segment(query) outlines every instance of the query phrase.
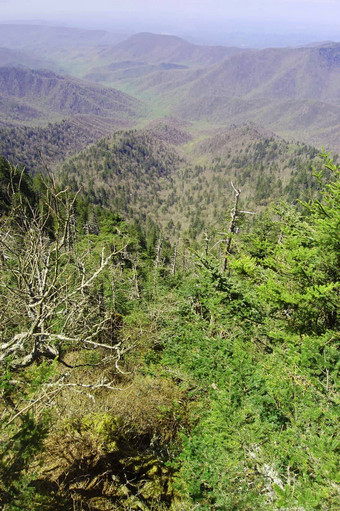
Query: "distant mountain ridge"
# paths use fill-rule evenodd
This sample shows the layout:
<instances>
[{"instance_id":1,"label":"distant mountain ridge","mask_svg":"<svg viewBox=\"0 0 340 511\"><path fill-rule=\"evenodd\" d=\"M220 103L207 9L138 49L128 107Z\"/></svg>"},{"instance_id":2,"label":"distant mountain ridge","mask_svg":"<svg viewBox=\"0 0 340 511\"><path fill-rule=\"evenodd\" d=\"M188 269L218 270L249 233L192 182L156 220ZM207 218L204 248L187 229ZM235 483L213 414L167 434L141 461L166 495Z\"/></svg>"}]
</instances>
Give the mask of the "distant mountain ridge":
<instances>
[{"instance_id":1,"label":"distant mountain ridge","mask_svg":"<svg viewBox=\"0 0 340 511\"><path fill-rule=\"evenodd\" d=\"M98 58L103 64L92 68L89 73L85 74L85 78L98 82L112 83L121 82L127 83L131 80L139 81L142 77L162 73L167 77L174 70L188 70L205 68L223 60L228 56L244 52L241 48L217 46L207 46L192 44L176 36L147 33L138 33L114 46L104 48L98 52Z\"/></svg>"},{"instance_id":2,"label":"distant mountain ridge","mask_svg":"<svg viewBox=\"0 0 340 511\"><path fill-rule=\"evenodd\" d=\"M202 66L209 65L219 62L228 56L236 54L245 50L236 47L214 46L208 46L192 44L177 36L148 33L140 33L132 36L111 48L105 50L115 62L127 60L138 61L153 63L161 63L163 62L181 64L185 63L194 64Z\"/></svg>"},{"instance_id":3,"label":"distant mountain ridge","mask_svg":"<svg viewBox=\"0 0 340 511\"><path fill-rule=\"evenodd\" d=\"M8 66L13 67L23 66L35 69L47 67L54 67L53 63L33 57L28 53L21 51L11 49L4 47L0 47L0 67Z\"/></svg>"},{"instance_id":4,"label":"distant mountain ridge","mask_svg":"<svg viewBox=\"0 0 340 511\"><path fill-rule=\"evenodd\" d=\"M258 51L246 52L231 56L215 66L189 88L191 94L205 94L224 95L230 97L240 97L255 98L259 97L301 99L314 99L333 102L340 104L340 44L333 44L325 47L292 49L270 49Z\"/></svg>"},{"instance_id":5,"label":"distant mountain ridge","mask_svg":"<svg viewBox=\"0 0 340 511\"><path fill-rule=\"evenodd\" d=\"M44 120L56 117L60 118L79 114L94 115L128 122L128 120L137 116L142 107L141 102L117 90L99 86L73 78L59 75L47 70L31 70L26 68L2 67L0 71L0 104L11 105L14 113L19 109L31 109L34 118ZM8 121L11 117L10 109L5 112ZM30 121L29 114L26 120ZM12 115L13 121L16 115ZM22 120L25 120L24 114Z\"/></svg>"},{"instance_id":6,"label":"distant mountain ridge","mask_svg":"<svg viewBox=\"0 0 340 511\"><path fill-rule=\"evenodd\" d=\"M130 80L131 86L137 95L153 94L159 105L167 105L167 113L186 120L195 122L200 121L224 125L250 121L259 123L286 137L294 137L305 142L340 149L340 43L333 43L309 48L252 50L237 53L212 66L206 68L168 71L159 71L139 79ZM322 134L331 124L334 128L330 139L326 139Z\"/></svg>"},{"instance_id":7,"label":"distant mountain ridge","mask_svg":"<svg viewBox=\"0 0 340 511\"><path fill-rule=\"evenodd\" d=\"M91 46L116 44L129 36L122 34L117 34L102 30L91 30L76 28L35 25L15 24L0 24L0 46L4 46L8 48L38 52L46 52L49 48L62 47L79 46L84 47Z\"/></svg>"},{"instance_id":8,"label":"distant mountain ridge","mask_svg":"<svg viewBox=\"0 0 340 511\"><path fill-rule=\"evenodd\" d=\"M48 69L58 70L59 75L48 75L48 71L6 70L6 77L0 75L0 123L30 123L34 125L58 121L74 115L86 115L112 119L126 125L142 118L145 122L170 116L190 122L227 127L234 123L256 122L288 139L295 139L340 151L340 43L325 43L293 48L270 48L261 50L192 44L176 36L160 34L140 33L129 37L117 36L104 31L90 31L57 27L5 26L4 31L0 31L0 45L8 37L8 45L24 48L24 38L29 35L25 55L17 50L0 50L5 65L41 67L37 55L44 58ZM60 73L72 74L73 78Z\"/></svg>"}]
</instances>

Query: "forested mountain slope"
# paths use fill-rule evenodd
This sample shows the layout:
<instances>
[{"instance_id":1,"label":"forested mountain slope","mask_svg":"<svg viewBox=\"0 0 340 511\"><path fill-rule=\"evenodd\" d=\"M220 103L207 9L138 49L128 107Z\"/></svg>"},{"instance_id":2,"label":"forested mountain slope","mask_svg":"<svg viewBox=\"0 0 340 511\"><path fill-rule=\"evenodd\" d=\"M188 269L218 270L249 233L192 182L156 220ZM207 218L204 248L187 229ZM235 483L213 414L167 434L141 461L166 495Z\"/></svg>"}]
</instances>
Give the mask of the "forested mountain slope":
<instances>
[{"instance_id":1,"label":"forested mountain slope","mask_svg":"<svg viewBox=\"0 0 340 511\"><path fill-rule=\"evenodd\" d=\"M98 66L86 73L86 77L97 82L109 83L150 101L158 115L169 114L191 121L227 125L233 122L238 123L252 121L263 125L285 137L292 136L307 143L328 144L329 149L340 147L340 115L339 107L340 89L339 44L331 43L314 47L301 48L254 50L242 50L229 48L227 57L214 64L213 60L205 62L205 54L215 56L214 49L203 47L196 63L194 53L183 51L183 41L170 38L171 43L167 46L168 54L164 53L164 46L161 37L142 34L128 39L107 53L107 62L102 66ZM332 126L332 132L326 132L330 122ZM182 47L181 55L175 52L178 47ZM223 53L217 52L219 58Z\"/></svg>"},{"instance_id":2,"label":"forested mountain slope","mask_svg":"<svg viewBox=\"0 0 340 511\"><path fill-rule=\"evenodd\" d=\"M254 52L246 52L230 57L193 81L182 88L182 92L173 93L173 98L178 97L180 103L175 109L176 114L190 120L203 120L224 123L232 120L236 122L255 121L281 134L291 134L305 141L317 139L317 135L327 128L331 122L333 129L333 137L327 143L331 146L334 142L338 143L338 127L340 123L339 101L340 97L340 73L339 44L330 45L316 48L286 49L271 49ZM325 137L320 136L320 140L325 143Z\"/></svg>"},{"instance_id":3,"label":"forested mountain slope","mask_svg":"<svg viewBox=\"0 0 340 511\"><path fill-rule=\"evenodd\" d=\"M3 67L0 70L0 104L1 122L7 122L23 121L30 124L39 122L43 123L54 118L61 119L72 115L81 114L99 116L117 121L127 121L136 117L141 110L141 102L119 91L99 86L62 75L57 75L51 71L41 70L31 70L27 68Z\"/></svg>"},{"instance_id":4,"label":"forested mountain slope","mask_svg":"<svg viewBox=\"0 0 340 511\"><path fill-rule=\"evenodd\" d=\"M210 65L220 61L230 55L236 54L243 51L241 48L234 48L223 46L210 46L196 45L188 42L181 38L174 36L149 33L136 34L121 42L106 51L112 61L119 62L127 61L155 63L165 63L195 65L201 67Z\"/></svg>"},{"instance_id":5,"label":"forested mountain slope","mask_svg":"<svg viewBox=\"0 0 340 511\"><path fill-rule=\"evenodd\" d=\"M14 50L6 47L0 47L0 67L4 67L8 66L15 67L22 66L31 68L35 69L44 68L55 67L52 63L35 57L30 54L23 51Z\"/></svg>"},{"instance_id":6,"label":"forested mountain slope","mask_svg":"<svg viewBox=\"0 0 340 511\"><path fill-rule=\"evenodd\" d=\"M332 44L315 48L281 49L268 49L259 51L245 52L229 57L209 71L190 88L191 93L197 95L203 94L224 95L228 97L259 98L264 97L282 99L315 99L336 104L340 103L339 79L340 73L340 44Z\"/></svg>"},{"instance_id":7,"label":"forested mountain slope","mask_svg":"<svg viewBox=\"0 0 340 511\"><path fill-rule=\"evenodd\" d=\"M31 52L32 66L36 67L37 53L44 47L39 56L46 60L46 66L101 84L116 88L146 102L147 108L142 111L125 96L115 97L100 87L100 93L105 99L100 99L93 86L64 77L64 87L60 87L60 74L55 94L51 90L45 100L40 90L33 88L31 96L18 98L8 94L8 83L2 78L0 103L3 122L30 122L36 124L79 113L112 117L111 111L120 112L115 117L155 119L168 115L195 122L227 126L251 121L262 125L285 138L291 138L331 150L340 150L339 43L328 43L302 48L271 48L262 50L194 45L176 36L145 33L120 38L105 32L64 29L56 27L46 27L39 32L38 27L23 27L23 33L31 34L31 43L25 47L25 52ZM15 42L15 35L19 27L4 26L3 39L8 32L8 48L24 49L22 34ZM16 77L6 71L7 78L15 88ZM22 83L30 81L21 72L20 79ZM20 62L18 54L14 60ZM4 63L9 59L5 54Z\"/></svg>"},{"instance_id":8,"label":"forested mountain slope","mask_svg":"<svg viewBox=\"0 0 340 511\"><path fill-rule=\"evenodd\" d=\"M194 238L210 225L216 226L221 222L232 199L231 180L242 189L242 201L246 209L253 208L258 209L276 198L287 197L292 200L298 197L310 197L314 194L311 162L318 166L317 151L311 147L289 143L258 127L250 125L236 126L212 136L207 136L199 142L190 139L190 132L185 138L185 129L174 128L171 122L168 128L157 129L150 127L143 130L117 133L113 138L100 141L87 150L68 160L60 169L63 182L71 184L74 191L81 185L89 200L95 203L112 207L125 216L143 219L150 217L168 230L168 234L173 237L188 229Z\"/></svg>"},{"instance_id":9,"label":"forested mountain slope","mask_svg":"<svg viewBox=\"0 0 340 511\"><path fill-rule=\"evenodd\" d=\"M339 44L308 48L255 51L199 47L174 37L139 34L114 47L115 41L105 32L26 27L16 41L17 28L9 27L0 36L21 51L30 35L30 48L60 65L99 82L116 81L122 89L133 90L136 96L45 70L11 66L0 68L0 154L0 181L0 508L6 511L244 511L327 511L339 508L338 446L340 169L327 154L296 140L327 141L326 147L340 148ZM22 58L5 50L3 58Z\"/></svg>"},{"instance_id":10,"label":"forested mountain slope","mask_svg":"<svg viewBox=\"0 0 340 511\"><path fill-rule=\"evenodd\" d=\"M117 80L150 73L157 70L198 66L207 66L220 61L228 55L242 51L242 49L219 46L206 46L192 44L179 37L148 33L136 34L130 37L100 30L87 30L58 27L42 27L31 25L0 25L1 29L0 38L0 44L10 49L23 50L31 53L33 57L46 59L46 68L54 69L81 77L90 77L93 81L110 82Z\"/></svg>"},{"instance_id":11,"label":"forested mountain slope","mask_svg":"<svg viewBox=\"0 0 340 511\"><path fill-rule=\"evenodd\" d=\"M275 511L279 508L328 511L338 507L337 435L339 310L339 257L340 203L339 168L323 154L327 180L321 171L316 176L320 197L296 207L279 200L246 223L235 201L232 231L221 224L217 233L210 224L201 245L182 238L171 246L166 241L168 230L147 229L127 217L124 223L116 210L89 204L81 192L76 197L54 180L29 177L0 158L0 326L0 380L3 398L0 405L0 505L6 510L23 509L101 511L181 511L218 509L228 511ZM143 132L118 133L112 141L102 142L94 151L105 150L105 170L140 177L144 162L154 181L162 175L168 179L182 163L165 145ZM280 147L297 157L307 155L303 146L294 149L275 137L249 150L252 163ZM223 141L219 138L205 143L223 156ZM248 140L262 132L251 128ZM235 140L241 131L223 135Z\"/></svg>"},{"instance_id":12,"label":"forested mountain slope","mask_svg":"<svg viewBox=\"0 0 340 511\"><path fill-rule=\"evenodd\" d=\"M59 123L51 123L44 127L14 126L0 126L0 154L13 164L19 166L23 166L32 174L46 171L43 165L47 164L52 171L57 163L63 162L66 158L75 154L84 149L92 143L108 135L123 124L122 120L116 124L110 119L100 117L85 115L76 115Z\"/></svg>"},{"instance_id":13,"label":"forested mountain slope","mask_svg":"<svg viewBox=\"0 0 340 511\"><path fill-rule=\"evenodd\" d=\"M93 67L84 77L94 81L110 83L120 82L128 84L130 80L134 80L160 72L166 76L173 70L183 70L195 68L205 68L221 61L226 57L243 51L243 49L219 46L203 46L192 44L178 37L166 35L147 33L139 33L112 47L105 48L98 52L97 60L102 61L102 65Z\"/></svg>"},{"instance_id":14,"label":"forested mountain slope","mask_svg":"<svg viewBox=\"0 0 340 511\"><path fill-rule=\"evenodd\" d=\"M187 75L186 84L189 94L196 97L203 96L222 96L249 99L271 98L276 99L312 99L327 102L333 104L338 104L340 99L339 85L340 62L339 57L340 45L336 43L331 43L322 46L302 48L274 48L262 50L226 49L229 54L221 61L207 67L202 63L201 67L204 72L198 77ZM182 60L178 57L173 59L174 63L180 64ZM160 83L158 91L162 92L163 83ZM157 40L152 52L157 52ZM137 52L134 57L130 60L138 60ZM122 43L122 47L127 44L129 40ZM155 72L154 79L157 84L157 76ZM177 91L184 94L185 89ZM163 87L167 88L166 80Z\"/></svg>"}]
</instances>

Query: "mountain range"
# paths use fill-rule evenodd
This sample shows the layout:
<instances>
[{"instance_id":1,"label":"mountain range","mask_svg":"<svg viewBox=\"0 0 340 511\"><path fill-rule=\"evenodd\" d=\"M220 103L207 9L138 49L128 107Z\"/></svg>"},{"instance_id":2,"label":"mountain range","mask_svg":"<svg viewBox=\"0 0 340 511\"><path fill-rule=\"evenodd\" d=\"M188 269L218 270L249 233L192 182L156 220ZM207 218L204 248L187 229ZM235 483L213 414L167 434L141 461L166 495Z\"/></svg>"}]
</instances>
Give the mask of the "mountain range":
<instances>
[{"instance_id":1,"label":"mountain range","mask_svg":"<svg viewBox=\"0 0 340 511\"><path fill-rule=\"evenodd\" d=\"M269 48L264 50L192 44L176 36L144 33L127 36L98 31L50 27L2 25L0 35L0 152L16 164L22 163L32 173L43 170L41 158L63 178L72 176L73 183L85 187L95 202L110 203L128 215L150 216L165 226L171 221L195 232L201 231L206 223L222 217L227 206L230 180L235 179L243 190L243 198L254 208L284 194L293 200L292 189L299 196L310 193L310 161L316 159L317 149L324 145L327 150L340 151L340 44L331 42L299 48ZM203 211L197 216L198 204Z\"/></svg>"},{"instance_id":2,"label":"mountain range","mask_svg":"<svg viewBox=\"0 0 340 511\"><path fill-rule=\"evenodd\" d=\"M73 78L60 75L48 70L34 70L24 67L0 67L0 102L3 106L2 115L7 122L22 121L32 122L39 121L44 122L55 118L59 119L79 114L99 116L126 123L131 117L135 117L141 106L139 101L115 89L99 87L90 83Z\"/></svg>"},{"instance_id":3,"label":"mountain range","mask_svg":"<svg viewBox=\"0 0 340 511\"><path fill-rule=\"evenodd\" d=\"M327 128L322 121L322 117L329 118L330 110L334 111L330 121L334 125L339 124L340 88L340 44L329 43L301 48L272 48L260 50L218 46L207 46L192 44L176 36L144 33L127 36L101 31L89 31L78 29L17 25L1 25L0 36L0 65L23 66L36 69L48 69L119 89L152 104L159 116L170 113L193 121L200 120L214 124L227 124L249 120L264 124L284 135L291 131L292 136L306 135L305 131L308 124L308 134L314 141L316 132Z\"/></svg>"},{"instance_id":4,"label":"mountain range","mask_svg":"<svg viewBox=\"0 0 340 511\"><path fill-rule=\"evenodd\" d=\"M113 135L97 142L78 154L68 159L58 168L57 173L65 186L70 186L75 190L81 188L91 203L113 208L125 217L144 221L149 218L162 227L169 237L173 238L186 231L191 238L201 235L204 230L223 224L233 199L231 180L242 189L241 203L245 209L253 208L258 211L272 200L285 196L292 200L311 198L316 191L311 166L320 167L316 149L302 144L290 143L259 126L249 124L216 131L208 136L202 132L199 138L190 136L190 126L185 126L179 120L172 119L167 122L153 122L139 130L119 131Z\"/></svg>"}]
</instances>

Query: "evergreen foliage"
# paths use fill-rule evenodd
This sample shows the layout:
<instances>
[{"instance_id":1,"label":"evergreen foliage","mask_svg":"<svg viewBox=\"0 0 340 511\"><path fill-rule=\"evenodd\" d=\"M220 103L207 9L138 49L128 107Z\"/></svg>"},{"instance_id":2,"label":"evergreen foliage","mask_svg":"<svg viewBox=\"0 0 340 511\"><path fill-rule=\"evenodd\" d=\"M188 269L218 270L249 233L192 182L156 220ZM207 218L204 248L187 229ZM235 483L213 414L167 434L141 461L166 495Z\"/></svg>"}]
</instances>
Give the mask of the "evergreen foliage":
<instances>
[{"instance_id":1,"label":"evergreen foliage","mask_svg":"<svg viewBox=\"0 0 340 511\"><path fill-rule=\"evenodd\" d=\"M292 509L334 509L338 506L336 425L338 417L335 408L339 362L338 358L339 254L340 211L339 206L339 169L324 153L326 168L332 172L332 181L323 186L322 199L304 204L304 214L289 206L279 206L268 230L268 221L256 221L252 232L240 237L235 255L230 258L228 275L221 275L215 263L199 258L204 269L197 279L194 306L181 313L164 348L164 364L190 375L195 383L194 393L199 404L194 413L197 422L188 436L184 437L183 450L179 458L181 487L200 509L277 509L281 507ZM322 182L322 172L316 176Z\"/></svg>"},{"instance_id":2,"label":"evergreen foliage","mask_svg":"<svg viewBox=\"0 0 340 511\"><path fill-rule=\"evenodd\" d=\"M293 509L326 511L338 508L337 436L339 301L340 168L324 153L324 171L314 171L320 197L292 204L277 202L248 220L240 214L235 217L236 227L223 235L209 231L201 245L184 240L171 245L155 220L123 222L118 206L110 210L89 194L74 195L43 178L33 180L1 159L1 263L0 267L1 333L1 404L0 501L4 511L23 509L104 511L109 510L266 510ZM159 158L132 135L117 136L114 154L107 145L106 167L117 173L123 161L132 173L142 173L138 162L144 162L153 177L162 173L163 146L159 146ZM45 291L39 295L39 281L44 274Z\"/></svg>"},{"instance_id":3,"label":"evergreen foliage","mask_svg":"<svg viewBox=\"0 0 340 511\"><path fill-rule=\"evenodd\" d=\"M259 132L252 126L230 127L226 132L196 143L191 150L176 145L176 139L163 140L161 128L157 134L150 129L116 132L111 138L103 139L65 162L59 170L60 177L65 186L69 186L74 192L81 187L90 202L105 207L111 207L124 216L135 219L145 225L148 218L156 222L173 242L182 234L193 240L199 239L204 232L219 228L224 219L226 210L229 206L230 180L234 180L242 189L241 201L249 208L259 211L271 202L285 195L290 202L312 199L319 191L318 181L312 178L311 164L320 167L320 162L315 150L309 146L292 144Z\"/></svg>"}]
</instances>

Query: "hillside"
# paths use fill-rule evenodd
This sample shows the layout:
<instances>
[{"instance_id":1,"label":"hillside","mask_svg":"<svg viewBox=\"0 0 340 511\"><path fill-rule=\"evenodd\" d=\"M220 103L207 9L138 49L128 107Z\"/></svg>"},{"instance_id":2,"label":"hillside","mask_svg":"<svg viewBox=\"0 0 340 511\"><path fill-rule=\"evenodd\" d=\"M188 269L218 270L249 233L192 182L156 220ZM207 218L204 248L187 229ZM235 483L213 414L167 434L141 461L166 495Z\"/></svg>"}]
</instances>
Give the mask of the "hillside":
<instances>
[{"instance_id":1,"label":"hillside","mask_svg":"<svg viewBox=\"0 0 340 511\"><path fill-rule=\"evenodd\" d=\"M220 509L225 511L330 510L338 509L338 427L339 297L340 258L339 241L340 169L323 153L323 162L329 178L319 172L320 195L303 209L281 200L247 222L234 201L234 221L228 233L209 224L202 242L189 240L186 233L170 245L171 222L161 234L154 222L134 222L130 216L122 220L115 200L109 210L87 201L94 198L96 173L84 177L89 195L73 196L67 188L56 187L49 179L33 181L29 175L14 169L0 156L0 272L1 382L4 397L0 402L0 505L3 510L86 511L179 511ZM139 193L144 193L148 174L157 194L160 177L171 179L183 163L170 155L168 147L137 131L118 135L83 154L83 165L101 150L106 167L96 169L105 177L144 178ZM240 170L248 156L239 152L248 139L250 164L285 159L283 149L295 158L307 158L306 146L293 147L257 126L245 126L217 134L198 149L223 156L225 147L237 141Z\"/></svg>"},{"instance_id":2,"label":"hillside","mask_svg":"<svg viewBox=\"0 0 340 511\"><path fill-rule=\"evenodd\" d=\"M16 93L9 97L6 82L0 80L1 123L24 123L28 121L34 125L60 120L68 115L81 114L115 117L115 121L135 118L138 107L124 96L116 97L101 88L100 84L118 89L144 101L148 110L143 115L151 120L168 116L215 126L254 122L262 125L287 139L293 139L340 152L340 43L327 43L296 48L274 48L255 50L217 46L203 46L190 43L176 36L146 33L140 33L129 37L117 36L104 31L91 31L53 27L24 26L16 42L18 26L4 25L0 44L23 49L24 34L31 40L25 48L25 55L4 50L3 62L11 66L15 63L40 67L38 56L48 60L45 66L87 79L86 85L75 78L63 77L59 74L53 92L51 86L47 95L33 85L31 91L19 98ZM37 81L20 75L20 83ZM17 78L11 77L13 84Z\"/></svg>"},{"instance_id":3,"label":"hillside","mask_svg":"<svg viewBox=\"0 0 340 511\"><path fill-rule=\"evenodd\" d=\"M51 71L41 70L32 70L24 68L2 67L0 71L0 109L1 115L0 120L7 122L21 120L31 124L32 120L45 122L54 118L61 118L79 114L93 115L125 122L137 117L141 110L141 103L125 94L116 90L102 87L62 75L55 74Z\"/></svg>"},{"instance_id":4,"label":"hillside","mask_svg":"<svg viewBox=\"0 0 340 511\"><path fill-rule=\"evenodd\" d=\"M44 127L14 126L10 127L0 126L0 154L15 165L23 166L32 174L39 172L45 172L44 164L47 164L50 169L53 169L57 163L62 162L68 157L84 149L93 142L97 141L113 132L121 123L116 126L111 120L100 117L81 115L77 115L57 123L51 123Z\"/></svg>"},{"instance_id":5,"label":"hillside","mask_svg":"<svg viewBox=\"0 0 340 511\"><path fill-rule=\"evenodd\" d=\"M340 102L340 44L332 43L302 48L254 50L224 49L230 52L222 61L213 62L215 56L220 59L224 52L217 48L197 47L168 36L168 45L163 37L147 34L139 34L122 42L106 55L112 62L95 68L85 76L93 81L111 83L150 102L158 115L172 115L189 121L228 125L235 123L254 122L265 126L286 138L293 138L319 146L324 145L330 149L340 150L339 110ZM334 128L330 133L326 131L330 122Z\"/></svg>"},{"instance_id":6,"label":"hillside","mask_svg":"<svg viewBox=\"0 0 340 511\"><path fill-rule=\"evenodd\" d=\"M188 75L184 84L170 88L157 83L158 95L163 90L164 95L173 106L172 111L175 115L191 121L202 121L220 124L241 123L251 121L261 124L283 136L299 140L319 146L324 145L330 150L340 150L340 132L339 128L340 120L340 76L339 45L334 44L321 47L286 50L281 49L246 52L226 59L222 64L218 64L205 74L193 78ZM328 130L330 123L333 130Z\"/></svg>"},{"instance_id":7,"label":"hillside","mask_svg":"<svg viewBox=\"0 0 340 511\"><path fill-rule=\"evenodd\" d=\"M36 58L29 54L23 51L19 51L4 47L0 47L0 67L4 67L8 66L15 67L22 66L37 69L53 67L53 64L50 62Z\"/></svg>"},{"instance_id":8,"label":"hillside","mask_svg":"<svg viewBox=\"0 0 340 511\"><path fill-rule=\"evenodd\" d=\"M284 100L293 99L298 100L311 99L336 104L340 102L339 80L340 70L340 44L332 43L321 46L304 48L253 50L234 51L230 48L230 53L221 61L207 66L202 63L203 73L197 74L184 74L185 80L177 94L198 98L204 96L234 98L250 100L265 98L269 99ZM130 60L138 60L138 53L136 48L136 52L129 55ZM156 72L153 76L156 86L158 81L158 76ZM168 90L167 84L164 80L164 91ZM177 58L177 64L185 61ZM121 44L127 46L128 40ZM160 86L158 92L163 92ZM157 45L153 50L157 52Z\"/></svg>"},{"instance_id":9,"label":"hillside","mask_svg":"<svg viewBox=\"0 0 340 511\"><path fill-rule=\"evenodd\" d=\"M189 142L193 139L192 134L187 130L190 128L190 124L175 118L165 118L167 119L156 120L149 123L145 126L144 131L149 134L154 138L171 145L178 146L185 144Z\"/></svg>"},{"instance_id":10,"label":"hillside","mask_svg":"<svg viewBox=\"0 0 340 511\"><path fill-rule=\"evenodd\" d=\"M293 99L313 99L338 104L340 100L339 80L340 76L340 44L332 44L314 48L282 49L270 49L259 51L245 52L229 57L209 71L190 86L190 94L198 95L224 95L228 97L240 97L249 99L258 98Z\"/></svg>"},{"instance_id":11,"label":"hillside","mask_svg":"<svg viewBox=\"0 0 340 511\"><path fill-rule=\"evenodd\" d=\"M220 61L229 56L244 51L239 48L220 46L208 46L192 44L179 37L168 35L164 35L148 33L140 33L134 35L112 47L104 50L103 56L107 56L115 62L133 61L134 62L146 62L156 64L166 63L177 64L198 65L202 67L210 65Z\"/></svg>"},{"instance_id":12,"label":"hillside","mask_svg":"<svg viewBox=\"0 0 340 511\"><path fill-rule=\"evenodd\" d=\"M102 138L113 132L113 127L109 119L105 125L103 119L84 116L76 116L71 119L42 128L14 127L0 129L0 152L14 164L23 165L33 174L45 171L45 164L62 176L63 184L70 184L74 191L81 187L90 202L115 209L125 217L132 217L143 222L149 217L166 229L171 238L187 230L192 237L199 236L208 225L216 226L222 223L232 199L231 180L242 189L242 202L245 208L258 210L271 201L284 196L292 200L296 197L307 198L313 196L311 161L317 166L317 151L311 147L290 143L259 126L250 124L235 126L222 130L205 130L200 133L192 134L192 127L176 119L153 121L140 130L119 132L108 138Z\"/></svg>"},{"instance_id":13,"label":"hillside","mask_svg":"<svg viewBox=\"0 0 340 511\"><path fill-rule=\"evenodd\" d=\"M185 231L194 238L200 235L206 227L221 225L233 199L231 180L242 189L242 203L245 209L254 208L258 211L271 201L285 196L292 200L297 197L309 199L314 193L311 162L318 166L316 150L308 146L289 143L259 127L251 125L235 126L223 131L207 134L199 141L192 139L185 128L178 129L164 124L155 137L153 126L140 131L122 132L92 145L89 149L69 159L60 169L63 182L71 185L74 191L81 186L90 202L113 208L125 217L134 218L143 222L149 217L162 226L171 238L178 236ZM160 136L162 129L166 136Z\"/></svg>"},{"instance_id":14,"label":"hillside","mask_svg":"<svg viewBox=\"0 0 340 511\"><path fill-rule=\"evenodd\" d=\"M188 69L205 68L221 61L228 56L239 53L243 49L228 47L195 45L175 36L146 33L135 34L135 35L112 47L104 48L98 52L98 60L103 62L101 66L96 65L83 77L96 82L131 85L131 81L139 80L147 76L162 73L166 76L171 74L173 70L180 70L184 71Z\"/></svg>"},{"instance_id":15,"label":"hillside","mask_svg":"<svg viewBox=\"0 0 340 511\"><path fill-rule=\"evenodd\" d=\"M176 151L146 132L129 131L117 133L111 138L102 140L78 155L73 157L61 167L60 174L64 183L71 183L74 191L81 186L86 196L92 202L116 208L120 212L126 215L142 218L157 211L162 203L160 195L162 191L172 180L172 176L183 163Z\"/></svg>"},{"instance_id":16,"label":"hillside","mask_svg":"<svg viewBox=\"0 0 340 511\"><path fill-rule=\"evenodd\" d=\"M324 146L329 150L340 152L340 109L337 105L313 100L279 100L263 98L257 99L230 98L223 96L203 96L199 98L187 99L172 109L173 114L187 121L219 124L227 126L231 123L244 123L249 121L263 125L283 137L296 140L319 147Z\"/></svg>"},{"instance_id":17,"label":"hillside","mask_svg":"<svg viewBox=\"0 0 340 511\"><path fill-rule=\"evenodd\" d=\"M60 48L67 48L82 47L115 44L125 39L127 36L123 34L117 34L101 30L89 30L76 28L48 26L44 25L6 24L0 24L0 45L9 48L28 51L40 55L45 55Z\"/></svg>"},{"instance_id":18,"label":"hillside","mask_svg":"<svg viewBox=\"0 0 340 511\"><path fill-rule=\"evenodd\" d=\"M223 60L226 56L239 52L240 48L231 48L220 46L203 46L192 44L178 37L158 34L141 33L128 37L123 34L116 34L100 30L87 30L70 28L27 25L0 25L0 45L12 49L24 51L31 54L33 58L45 59L46 63L46 68L103 83L112 83L153 72L177 68L182 69L188 66L204 67Z\"/></svg>"},{"instance_id":19,"label":"hillside","mask_svg":"<svg viewBox=\"0 0 340 511\"><path fill-rule=\"evenodd\" d=\"M243 50L193 45L177 37L142 33L120 42L107 32L29 27L0 29L0 44L6 34L14 49L0 49L0 109L0 510L11 511L329 511L339 509L338 428L340 241L340 164L326 152L340 147L340 43L293 49ZM41 67L38 55L53 67L72 70L72 77ZM29 54L23 51L25 36L29 41ZM327 148L319 154L321 139ZM75 77L87 75L91 82Z\"/></svg>"}]
</instances>

